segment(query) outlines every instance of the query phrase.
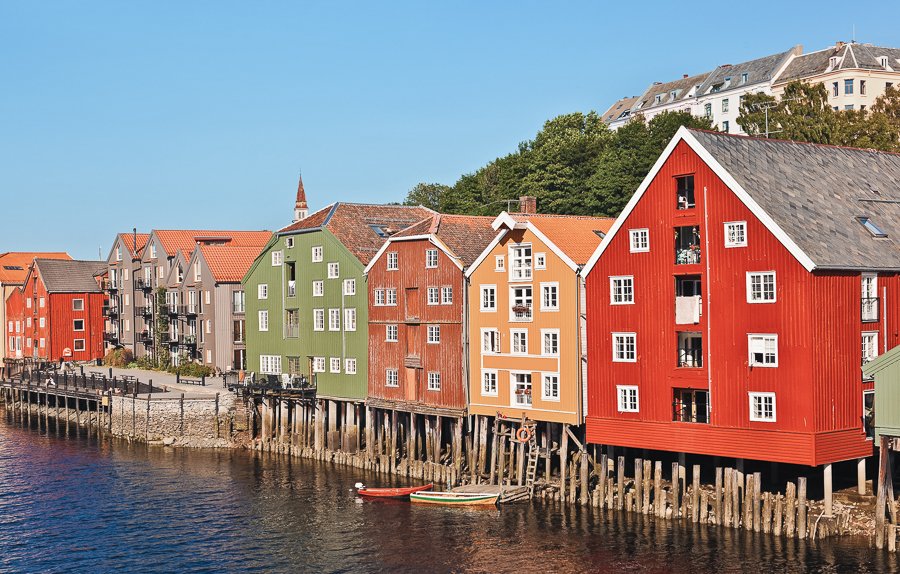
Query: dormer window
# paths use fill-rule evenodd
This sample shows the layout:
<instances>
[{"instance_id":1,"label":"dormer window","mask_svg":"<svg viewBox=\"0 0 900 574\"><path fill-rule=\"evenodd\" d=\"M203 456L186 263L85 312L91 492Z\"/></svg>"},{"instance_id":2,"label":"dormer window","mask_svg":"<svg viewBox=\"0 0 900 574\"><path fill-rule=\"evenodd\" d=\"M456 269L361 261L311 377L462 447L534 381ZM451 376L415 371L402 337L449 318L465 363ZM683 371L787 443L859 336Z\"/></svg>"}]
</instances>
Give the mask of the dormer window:
<instances>
[{"instance_id":1,"label":"dormer window","mask_svg":"<svg viewBox=\"0 0 900 574\"><path fill-rule=\"evenodd\" d=\"M742 73L741 76L741 84L744 84L748 82L749 78L749 74L747 73Z\"/></svg>"},{"instance_id":2,"label":"dormer window","mask_svg":"<svg viewBox=\"0 0 900 574\"><path fill-rule=\"evenodd\" d=\"M731 76L725 78L724 86L726 87L730 86L732 78Z\"/></svg>"},{"instance_id":3,"label":"dormer window","mask_svg":"<svg viewBox=\"0 0 900 574\"><path fill-rule=\"evenodd\" d=\"M886 232L885 232L868 217L858 217L857 219L873 237L880 238L888 237Z\"/></svg>"},{"instance_id":4,"label":"dormer window","mask_svg":"<svg viewBox=\"0 0 900 574\"><path fill-rule=\"evenodd\" d=\"M884 56L880 56L879 59L879 63L882 68L888 69L888 57Z\"/></svg>"},{"instance_id":5,"label":"dormer window","mask_svg":"<svg viewBox=\"0 0 900 574\"><path fill-rule=\"evenodd\" d=\"M672 100L676 99L677 95L677 90L672 90L670 93L670 97Z\"/></svg>"},{"instance_id":6,"label":"dormer window","mask_svg":"<svg viewBox=\"0 0 900 574\"><path fill-rule=\"evenodd\" d=\"M662 95L660 94L655 96L655 103L657 104L661 103L662 97Z\"/></svg>"},{"instance_id":7,"label":"dormer window","mask_svg":"<svg viewBox=\"0 0 900 574\"><path fill-rule=\"evenodd\" d=\"M838 64L838 59L840 59L836 56L831 56L829 62L829 67L832 69L836 68Z\"/></svg>"}]
</instances>

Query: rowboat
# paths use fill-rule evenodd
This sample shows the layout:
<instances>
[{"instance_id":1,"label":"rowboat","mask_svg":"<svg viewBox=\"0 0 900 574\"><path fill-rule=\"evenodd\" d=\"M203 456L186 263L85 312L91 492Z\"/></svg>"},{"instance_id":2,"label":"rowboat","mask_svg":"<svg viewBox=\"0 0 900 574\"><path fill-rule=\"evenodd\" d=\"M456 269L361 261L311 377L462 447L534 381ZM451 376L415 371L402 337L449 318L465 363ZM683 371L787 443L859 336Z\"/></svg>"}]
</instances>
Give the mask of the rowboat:
<instances>
[{"instance_id":1,"label":"rowboat","mask_svg":"<svg viewBox=\"0 0 900 574\"><path fill-rule=\"evenodd\" d=\"M357 493L361 496L369 498L381 498L404 499L408 498L412 493L429 490L433 488L433 484L429 484L418 486L398 488L367 488L361 483L356 483Z\"/></svg>"},{"instance_id":2,"label":"rowboat","mask_svg":"<svg viewBox=\"0 0 900 574\"><path fill-rule=\"evenodd\" d=\"M480 506L495 505L499 497L499 493L470 493L448 492L424 491L410 494L410 502L433 504L459 506Z\"/></svg>"}]
</instances>

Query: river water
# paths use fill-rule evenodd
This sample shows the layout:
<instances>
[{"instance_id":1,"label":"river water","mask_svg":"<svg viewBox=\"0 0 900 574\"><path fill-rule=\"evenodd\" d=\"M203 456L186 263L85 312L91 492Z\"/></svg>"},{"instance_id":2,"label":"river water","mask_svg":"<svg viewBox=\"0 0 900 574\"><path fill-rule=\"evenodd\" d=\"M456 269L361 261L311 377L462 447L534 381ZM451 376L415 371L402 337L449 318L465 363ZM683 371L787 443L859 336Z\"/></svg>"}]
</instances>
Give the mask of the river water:
<instances>
[{"instance_id":1,"label":"river water","mask_svg":"<svg viewBox=\"0 0 900 574\"><path fill-rule=\"evenodd\" d=\"M606 513L545 503L511 505L495 511L415 506L402 502L361 502L351 490L357 480L383 485L378 477L332 465L244 451L197 451L133 445L123 441L66 435L54 427L21 427L0 408L0 572L463 572L611 572L646 573L877 572L897 570L899 562L892 556L870 549L863 540L808 543L743 532L661 521L613 512Z\"/></svg>"}]
</instances>

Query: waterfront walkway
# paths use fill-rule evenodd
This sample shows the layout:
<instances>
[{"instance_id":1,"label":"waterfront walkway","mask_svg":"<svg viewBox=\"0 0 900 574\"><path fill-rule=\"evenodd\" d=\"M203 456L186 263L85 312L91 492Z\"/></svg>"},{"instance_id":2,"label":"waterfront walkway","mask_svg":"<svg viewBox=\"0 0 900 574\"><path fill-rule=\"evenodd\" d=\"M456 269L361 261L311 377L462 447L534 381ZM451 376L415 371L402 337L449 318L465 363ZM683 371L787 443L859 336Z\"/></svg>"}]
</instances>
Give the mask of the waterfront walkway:
<instances>
[{"instance_id":1,"label":"waterfront walkway","mask_svg":"<svg viewBox=\"0 0 900 574\"><path fill-rule=\"evenodd\" d=\"M221 377L207 377L205 386L184 382L176 382L176 375L166 372L137 369L116 368L111 368L113 376L119 377L126 376L136 377L140 381L145 383L152 380L154 387L165 387L168 393L184 393L186 398L192 398L211 397L226 391ZM110 367L89 367L85 366L85 373L95 372L102 373L108 376L110 371ZM184 377L192 381L197 379Z\"/></svg>"}]
</instances>

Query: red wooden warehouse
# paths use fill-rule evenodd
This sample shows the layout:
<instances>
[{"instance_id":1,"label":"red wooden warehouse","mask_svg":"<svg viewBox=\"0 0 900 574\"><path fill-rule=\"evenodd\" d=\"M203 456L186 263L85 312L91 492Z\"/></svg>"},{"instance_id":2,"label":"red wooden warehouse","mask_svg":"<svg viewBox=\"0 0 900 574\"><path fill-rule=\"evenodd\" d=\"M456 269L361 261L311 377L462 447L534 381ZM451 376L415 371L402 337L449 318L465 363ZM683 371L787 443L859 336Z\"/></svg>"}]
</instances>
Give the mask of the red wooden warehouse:
<instances>
[{"instance_id":1,"label":"red wooden warehouse","mask_svg":"<svg viewBox=\"0 0 900 574\"><path fill-rule=\"evenodd\" d=\"M900 297L897 276L900 265L900 155L680 129L584 269L587 291L589 405L586 423L587 438L591 443L816 466L867 456L873 451L864 429L864 408L872 388L862 377L859 364L898 344Z\"/></svg>"},{"instance_id":2,"label":"red wooden warehouse","mask_svg":"<svg viewBox=\"0 0 900 574\"><path fill-rule=\"evenodd\" d=\"M406 428L417 428L421 425L426 435L433 424L438 436L443 416L454 423L454 432L460 433L467 406L466 388L468 383L464 351L466 293L464 271L481 253L497 234L490 226L494 218L437 214L391 236L366 268L369 297L369 374L367 407L410 414Z\"/></svg>"},{"instance_id":3,"label":"red wooden warehouse","mask_svg":"<svg viewBox=\"0 0 900 574\"><path fill-rule=\"evenodd\" d=\"M7 357L37 359L43 361L88 361L103 357L104 318L102 309L106 301L101 284L107 263L100 261L77 261L44 259L38 258L33 261L23 285L10 294L6 302Z\"/></svg>"}]
</instances>

